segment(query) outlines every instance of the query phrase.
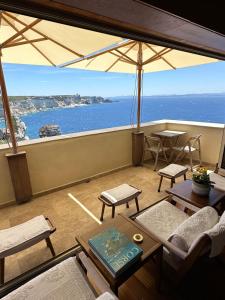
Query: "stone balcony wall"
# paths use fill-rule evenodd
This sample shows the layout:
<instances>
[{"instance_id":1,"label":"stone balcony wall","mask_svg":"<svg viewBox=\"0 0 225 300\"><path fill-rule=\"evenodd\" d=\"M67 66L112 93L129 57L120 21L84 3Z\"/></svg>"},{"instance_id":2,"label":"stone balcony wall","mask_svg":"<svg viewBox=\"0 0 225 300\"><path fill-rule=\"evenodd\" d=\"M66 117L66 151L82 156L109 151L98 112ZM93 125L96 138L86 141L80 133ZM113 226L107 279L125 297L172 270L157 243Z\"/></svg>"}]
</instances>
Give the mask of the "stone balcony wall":
<instances>
[{"instance_id":1,"label":"stone balcony wall","mask_svg":"<svg viewBox=\"0 0 225 300\"><path fill-rule=\"evenodd\" d=\"M19 151L27 151L27 156L33 194L37 196L43 193L72 185L78 182L87 181L92 178L98 176L132 165L132 139L131 134L134 129L129 126L115 128L65 135L22 142L19 143ZM195 122L186 122L163 120L142 124L142 128L146 134L166 129L185 131L189 133L183 139L195 134L202 133L202 160L213 164L218 161L220 147L223 130L223 124L215 124ZM11 180L5 155L11 151L6 145L1 145L0 150L0 206L15 201Z\"/></svg>"}]
</instances>

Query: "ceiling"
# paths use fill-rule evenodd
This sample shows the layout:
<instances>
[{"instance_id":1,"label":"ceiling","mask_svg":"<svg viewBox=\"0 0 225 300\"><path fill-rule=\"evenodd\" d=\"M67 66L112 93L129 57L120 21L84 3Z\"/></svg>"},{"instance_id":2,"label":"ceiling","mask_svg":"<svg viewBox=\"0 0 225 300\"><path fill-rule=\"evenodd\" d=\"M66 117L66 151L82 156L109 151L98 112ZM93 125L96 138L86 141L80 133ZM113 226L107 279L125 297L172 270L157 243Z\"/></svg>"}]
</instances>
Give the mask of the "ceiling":
<instances>
[{"instance_id":1,"label":"ceiling","mask_svg":"<svg viewBox=\"0 0 225 300\"><path fill-rule=\"evenodd\" d=\"M183 18L191 21L205 27L217 32L225 35L224 17L225 5L223 1L199 1L197 2L192 0L179 2L175 1L171 1L149 0L140 0L140 1L154 6L167 11L171 13L179 16Z\"/></svg>"}]
</instances>

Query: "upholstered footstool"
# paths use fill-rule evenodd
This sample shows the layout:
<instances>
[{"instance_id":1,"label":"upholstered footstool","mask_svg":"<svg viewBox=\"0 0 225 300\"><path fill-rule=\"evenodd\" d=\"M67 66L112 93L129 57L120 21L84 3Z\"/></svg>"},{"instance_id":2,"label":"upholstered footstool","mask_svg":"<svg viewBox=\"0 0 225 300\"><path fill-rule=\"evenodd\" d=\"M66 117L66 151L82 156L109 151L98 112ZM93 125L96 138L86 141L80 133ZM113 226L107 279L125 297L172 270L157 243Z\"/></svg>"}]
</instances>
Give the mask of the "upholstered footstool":
<instances>
[{"instance_id":1,"label":"upholstered footstool","mask_svg":"<svg viewBox=\"0 0 225 300\"><path fill-rule=\"evenodd\" d=\"M171 180L171 187L172 189L174 182L175 184L175 179L181 176L184 176L184 180L186 180L186 174L188 170L188 168L181 165L175 164L171 164L166 167L158 171L158 175L160 176L160 180L158 190L158 192L160 192L162 181L164 177L165 177Z\"/></svg>"},{"instance_id":2,"label":"upholstered footstool","mask_svg":"<svg viewBox=\"0 0 225 300\"><path fill-rule=\"evenodd\" d=\"M134 199L136 204L137 211L139 211L139 207L138 198L142 191L128 184L123 184L121 185L109 190L103 191L99 197L99 199L102 203L102 208L100 220L103 221L104 211L106 206L112 207L112 218L114 218L115 214L115 207L124 204L126 204L127 208L129 208L129 206L128 202Z\"/></svg>"}]
</instances>

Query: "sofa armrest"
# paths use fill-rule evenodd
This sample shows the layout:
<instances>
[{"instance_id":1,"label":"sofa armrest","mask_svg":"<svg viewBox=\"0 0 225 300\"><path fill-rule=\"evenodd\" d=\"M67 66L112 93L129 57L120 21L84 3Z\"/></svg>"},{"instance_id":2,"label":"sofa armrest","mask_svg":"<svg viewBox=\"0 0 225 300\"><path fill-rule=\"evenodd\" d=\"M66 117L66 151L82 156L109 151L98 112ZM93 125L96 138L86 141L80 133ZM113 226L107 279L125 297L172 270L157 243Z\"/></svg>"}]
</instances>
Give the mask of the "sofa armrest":
<instances>
[{"instance_id":1,"label":"sofa armrest","mask_svg":"<svg viewBox=\"0 0 225 300\"><path fill-rule=\"evenodd\" d=\"M116 296L108 292L105 292L105 293L101 295L97 298L95 299L98 300L119 300Z\"/></svg>"},{"instance_id":2,"label":"sofa armrest","mask_svg":"<svg viewBox=\"0 0 225 300\"><path fill-rule=\"evenodd\" d=\"M84 252L81 252L77 254L82 264L85 268L86 270L87 276L91 284L94 288L98 295L100 295L106 292L111 293L109 294L114 295L111 290L109 285L101 274L96 268L95 266L90 259L86 256Z\"/></svg>"},{"instance_id":3,"label":"sofa armrest","mask_svg":"<svg viewBox=\"0 0 225 300\"><path fill-rule=\"evenodd\" d=\"M184 261L184 259L185 261L188 255L188 253L182 250L171 243L171 242L165 240L162 242L164 247L172 253Z\"/></svg>"}]
</instances>

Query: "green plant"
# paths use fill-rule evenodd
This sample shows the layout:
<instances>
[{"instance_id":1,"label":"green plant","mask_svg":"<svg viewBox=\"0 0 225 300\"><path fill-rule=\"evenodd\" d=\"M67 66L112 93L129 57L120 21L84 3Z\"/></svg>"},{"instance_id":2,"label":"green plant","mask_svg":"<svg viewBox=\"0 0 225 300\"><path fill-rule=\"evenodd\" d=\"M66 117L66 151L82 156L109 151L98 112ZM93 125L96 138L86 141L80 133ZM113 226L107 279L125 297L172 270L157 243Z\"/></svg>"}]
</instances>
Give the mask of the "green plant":
<instances>
[{"instance_id":1,"label":"green plant","mask_svg":"<svg viewBox=\"0 0 225 300\"><path fill-rule=\"evenodd\" d=\"M194 172L192 176L192 180L197 183L205 185L211 185L212 181L211 183L209 175L207 172L207 168L202 167L198 167L200 168L197 168L195 172Z\"/></svg>"}]
</instances>

